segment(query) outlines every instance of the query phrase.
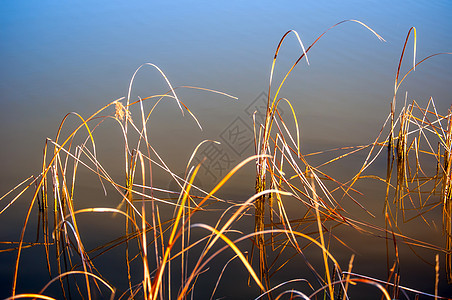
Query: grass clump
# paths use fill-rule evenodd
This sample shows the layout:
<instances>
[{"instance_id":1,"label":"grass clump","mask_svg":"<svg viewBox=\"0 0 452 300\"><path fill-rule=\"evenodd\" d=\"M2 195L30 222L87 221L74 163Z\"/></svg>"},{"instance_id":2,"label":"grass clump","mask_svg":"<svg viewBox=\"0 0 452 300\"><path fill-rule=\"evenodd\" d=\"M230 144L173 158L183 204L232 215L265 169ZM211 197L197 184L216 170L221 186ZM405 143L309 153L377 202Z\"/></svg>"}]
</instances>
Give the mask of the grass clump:
<instances>
[{"instance_id":1,"label":"grass clump","mask_svg":"<svg viewBox=\"0 0 452 300\"><path fill-rule=\"evenodd\" d=\"M202 145L213 141L203 141L193 151L182 177L175 174L155 148L149 134L151 116L161 101L175 101L182 114L188 113L201 128L199 121L179 97L162 70L152 64L143 64L134 74L130 83L128 97L111 102L86 119L75 113L64 116L55 139L46 139L41 173L36 177L30 177L1 198L13 197L0 212L5 213L27 190L34 189L19 239L2 252L15 252L16 258L10 299L23 298L54 299L46 295L48 288L59 285L60 296L69 299L79 296L90 299L99 294L109 299L185 299L197 297L197 287L205 272L228 250L233 252L213 281L211 298L215 297L226 267L238 261L249 277L248 286L258 298L348 299L356 285L373 286L372 293L388 300L413 295L442 299L438 294L439 253L445 254L447 278L452 281L451 168L452 120L451 111L443 115L437 112L432 98L424 109L414 100L409 104L405 103L397 116L395 102L400 85L416 67L436 54L419 61L402 77L400 71L410 34L414 32L414 42L416 50L416 32L413 27L408 33L399 62L390 114L373 143L314 153L302 153L297 116L290 101L278 96L284 83L295 67L304 59L309 63L308 54L316 43L330 30L346 22L357 23L384 42L382 37L361 21L349 20L331 26L306 49L296 31L288 31L281 39L276 49L271 69L265 121L260 125L254 119L255 154L238 164L210 190L194 184L203 162L196 164L193 159ZM363 236L377 236L385 239L387 252L387 278L378 278L354 272L355 256L351 255L347 271L343 270L333 252L332 241L337 241L347 247L335 230L344 227ZM435 265L435 295L401 285L401 259L398 251L402 243L416 252L420 249L437 253ZM26 248L43 248L50 280L39 292L21 294L17 292L21 262ZM120 130L124 149L122 179L117 181L107 170L98 153L95 133L111 122ZM351 201L370 217L375 217L357 197L363 197L358 185L367 179L383 184L386 195L383 201L385 227L370 223L351 215L344 207L344 201ZM124 230L115 239L92 248L87 247L82 230L82 215L107 214L122 219ZM81 168L95 176L105 194L115 192L113 206L78 207L76 190ZM417 219L430 225L427 214L436 209L441 209L445 247L417 239L403 232L400 225ZM256 168L255 193L243 202L220 198L217 194L244 165L254 163ZM146 66L154 68L165 79L169 91L164 94L131 100L133 81L139 70ZM279 51L290 34L295 35L303 51L274 91L273 76ZM126 289L119 291L109 280L110 274L101 272L96 261L119 248L124 254ZM362 152L366 157L356 174L348 180L334 178L324 170ZM304 264L311 273L309 279L300 276L277 283L276 279L291 262ZM39 218L38 231L40 235L35 242L27 242L25 233L37 204ZM170 191L155 184L156 174L164 174L181 188ZM371 166L387 153L386 177L372 174ZM214 213L219 206L222 211L214 225L199 221L198 215ZM287 105L292 113L292 127L281 117L279 105ZM247 232L238 229L241 220L249 220L254 217L254 230ZM310 163L311 157L329 154L329 159L319 164ZM306 255L308 251L318 253L321 258L320 266ZM431 175L423 161L434 162L437 171ZM67 130L67 120L76 117L78 125ZM224 93L195 87L180 87L212 92L232 97ZM289 201L298 206L296 216L291 210ZM246 249L249 240L253 245Z\"/></svg>"}]
</instances>

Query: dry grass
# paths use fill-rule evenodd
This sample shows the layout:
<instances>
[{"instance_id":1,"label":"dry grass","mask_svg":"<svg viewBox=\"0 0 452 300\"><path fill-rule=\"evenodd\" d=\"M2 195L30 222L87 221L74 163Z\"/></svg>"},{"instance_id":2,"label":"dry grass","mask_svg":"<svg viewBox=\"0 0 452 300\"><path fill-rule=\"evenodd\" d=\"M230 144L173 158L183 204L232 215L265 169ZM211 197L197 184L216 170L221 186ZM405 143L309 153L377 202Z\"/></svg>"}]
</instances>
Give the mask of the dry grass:
<instances>
[{"instance_id":1,"label":"dry grass","mask_svg":"<svg viewBox=\"0 0 452 300\"><path fill-rule=\"evenodd\" d=\"M296 31L287 31L276 48L271 70L265 124L254 123L256 154L236 166L209 191L193 184L202 164L193 164L193 158L204 142L194 149L183 178L176 175L155 149L149 138L149 123L156 106L163 101L175 101L182 113L187 112L202 127L187 105L180 100L163 71L153 64L143 64L134 74L130 83L128 97L111 102L86 119L74 113L64 117L55 139L47 139L44 150L42 170L37 178L29 177L0 199L5 203L0 214L4 214L26 191L35 187L18 242L5 241L9 246L5 251L15 251L16 261L10 299L23 298L53 299L45 295L49 286L60 285L62 298L80 297L91 299L98 291L108 291L109 299L188 299L197 295L195 287L199 279L217 257L229 248L234 255L224 266L213 287L212 299L228 264L237 258L250 278L249 285L259 298L348 299L354 285L375 286L373 292L385 299L395 299L410 293L444 300L437 294L439 270L438 255L434 270L435 296L400 284L400 259L398 250L400 244L445 255L447 277L452 281L451 169L452 121L451 111L441 116L431 98L424 109L414 100L409 104L405 103L396 116L396 97L400 86L414 68L437 54L428 57L418 62L402 77L400 71L410 34L414 32L414 49L416 49L416 32L413 28L408 32L396 75L393 102L387 119L373 143L365 145L332 150L329 154L340 153L315 166L309 163L311 157L328 152L302 154L298 120L290 100L278 97L286 79L304 57L309 64L307 55L320 38L333 28L348 22L357 23L381 40L378 34L362 22L351 20L337 23L320 36L306 49ZM388 278L380 279L353 272L354 256L349 260L348 271L343 271L331 250L332 240L347 245L334 233L337 226L347 227L359 234L386 237L388 253ZM360 193L356 185L364 179L384 183L387 198L383 199L385 228L352 217L341 205L342 201L351 201L368 214L373 216L357 198ZM95 131L106 123L112 123L120 129L124 143L124 157L117 160L124 166L123 183L112 179L97 153ZM110 214L123 219L125 231L118 234L118 238L93 249L86 249L79 222L81 214ZM48 272L53 279L37 294L18 294L19 274L25 248L38 247L44 249ZM120 199L113 207L92 207L79 209L75 192L80 167L98 177L101 190L115 190ZM256 163L256 194L245 201L233 202L218 198L217 193L240 168L250 163ZM445 247L419 240L402 232L399 224L418 220L430 224L427 213L433 210L442 210ZM128 289L119 292L108 282L108 274L100 274L94 260L120 246L124 247ZM130 97L134 79L140 69L145 66L154 68L164 77L170 92L132 101ZM277 58L284 41L292 32L301 45L301 54L274 91L273 79ZM361 153L366 153L362 166L351 179L334 178L325 172L325 168ZM278 284L272 279L290 263L302 259L314 279L296 278ZM199 213L209 213L209 206L220 203L226 208L216 224L193 223ZM25 241L25 234L36 203L38 207L41 238L35 242ZM179 183L180 190L169 191L153 184L153 175L158 170ZM371 173L371 164L388 153L386 178ZM253 232L243 232L234 227L241 219L247 219L254 209L255 226ZM308 248L317 251L323 260L319 268L309 260L305 253ZM280 116L278 105L287 105L292 113L291 126ZM65 136L67 119L75 117L80 123ZM288 201L298 204L300 214L295 218L288 211ZM284 288L295 282L304 282L307 289ZM436 173L430 174L431 166L422 163L435 160ZM243 245L249 239L254 243L249 254ZM194 87L182 87L218 93L231 98L225 93ZM173 215L162 214L161 209L173 208ZM169 192L178 196L176 201L163 196ZM179 286L173 285L175 273L180 275ZM195 196L194 190L201 191L203 196Z\"/></svg>"}]
</instances>

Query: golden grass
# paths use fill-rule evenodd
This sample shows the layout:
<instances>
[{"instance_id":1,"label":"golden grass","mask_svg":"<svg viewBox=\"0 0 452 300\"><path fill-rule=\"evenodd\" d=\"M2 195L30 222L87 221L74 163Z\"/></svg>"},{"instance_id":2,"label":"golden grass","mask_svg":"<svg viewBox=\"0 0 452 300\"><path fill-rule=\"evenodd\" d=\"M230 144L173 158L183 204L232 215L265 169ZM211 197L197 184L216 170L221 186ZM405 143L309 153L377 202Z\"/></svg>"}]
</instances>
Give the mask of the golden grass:
<instances>
[{"instance_id":1,"label":"golden grass","mask_svg":"<svg viewBox=\"0 0 452 300\"><path fill-rule=\"evenodd\" d=\"M422 63L439 54L430 55L416 63L416 31L414 27L409 30L398 65L389 115L374 141L370 144L302 154L298 120L292 102L278 96L287 78L304 57L309 64L307 54L328 31L342 24L352 22L358 24L382 41L382 37L365 24L354 19L336 24L320 35L307 49L296 31L289 31L282 37L276 49L271 69L265 123L257 124L254 117L255 155L247 158L233 168L209 192L193 184L203 163L194 164L193 160L201 145L216 141L203 141L193 150L183 177L177 176L155 149L149 137L149 123L156 106L163 101L175 101L182 113L187 112L202 129L196 117L179 98L163 71L154 64L144 64L137 69L130 82L128 96L109 103L87 118L74 113L66 115L63 119L55 139L47 139L44 147L42 170L39 176L27 178L0 199L7 202L0 211L0 215L7 212L30 188L35 187L18 242L3 241L10 248L3 250L17 253L10 299L27 298L54 299L44 294L50 286L59 282L62 298L80 297L91 299L96 292L108 289L111 299L144 299L196 298L195 287L203 274L220 255L231 249L232 255L214 281L213 297L228 265L236 258L250 277L249 285L258 298L279 299L284 297L308 299L348 299L357 284L374 286L383 299L394 299L407 292L443 300L438 294L439 254L444 254L448 279L452 282L452 222L451 175L452 113L439 114L431 98L424 109L414 99L409 105L406 100L397 117L396 112L397 92L409 74ZM388 278L380 279L351 272L355 261L351 256L347 272L343 271L331 248L332 241L348 246L334 231L338 226L347 227L358 234L378 236L386 239ZM401 285L399 248L401 244L408 245L415 254L418 248L436 253L434 295ZM102 164L96 149L95 131L109 121L118 127L124 140L124 157L117 160L124 164L123 183L115 181ZM53 279L38 293L18 294L19 273L24 248L43 247L47 268ZM87 250L80 228L80 214L100 214L124 217L124 230L115 240ZM114 207L99 207L79 208L75 194L77 178L82 167L96 176L105 193L108 186L121 197ZM369 216L376 217L365 205L358 184L366 179L384 184L387 196L382 201L385 228L353 217L343 207L343 201L352 201ZM255 194L244 201L233 202L220 199L217 193L245 164L256 163ZM400 224L417 220L430 224L427 214L433 210L441 210L445 241L444 246L429 243L403 233ZM108 274L101 274L96 266L95 258L123 245L128 289L118 292L108 281ZM168 85L169 93L131 100L131 93L134 80L139 70L145 65L156 69ZM301 54L277 86L276 91L272 90L276 61L284 41L292 32L301 46ZM351 179L338 179L326 173L325 168L361 153L366 153L363 164ZM282 272L290 262L301 261L308 267L314 279L296 278L281 282L274 282L274 275ZM180 185L180 190L168 192L179 196L177 200L164 198L161 193L169 191L155 185L152 178L157 168ZM31 243L25 240L25 233L37 202L42 239ZM225 208L216 225L192 222L201 213L209 213L209 206L221 203ZM414 33L414 66L402 76L400 72L409 37ZM371 165L387 152L387 177L371 174ZM235 227L241 219L249 219L250 213L254 218L254 231L242 232ZM279 105L286 105L290 108L293 128L280 116ZM323 266L319 267L305 255L308 248L317 250ZM330 158L316 166L309 163L311 157L328 153ZM76 117L80 123L65 137L67 119ZM295 217L288 207L289 201L297 203L300 214ZM233 98L225 93L197 87L180 87L216 93ZM306 290L285 287L297 282L306 284ZM423 163L430 160L435 161L436 173L429 174L430 166ZM173 216L164 215L161 210L173 207ZM180 273L179 286L173 284L176 271ZM252 249L244 250L246 241L253 241ZM201 197L194 194L195 189L204 193Z\"/></svg>"}]
</instances>

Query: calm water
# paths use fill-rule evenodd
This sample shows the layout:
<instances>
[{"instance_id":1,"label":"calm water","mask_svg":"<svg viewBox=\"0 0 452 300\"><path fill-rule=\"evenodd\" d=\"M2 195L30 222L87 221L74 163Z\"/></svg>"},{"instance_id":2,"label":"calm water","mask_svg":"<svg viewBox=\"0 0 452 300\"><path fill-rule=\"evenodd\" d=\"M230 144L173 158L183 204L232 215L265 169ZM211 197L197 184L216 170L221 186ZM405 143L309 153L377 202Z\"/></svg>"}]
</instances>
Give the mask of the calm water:
<instances>
[{"instance_id":1,"label":"calm water","mask_svg":"<svg viewBox=\"0 0 452 300\"><path fill-rule=\"evenodd\" d=\"M5 193L22 179L39 172L45 138L53 138L64 115L73 110L87 117L104 105L127 94L128 84L133 73L142 63L149 62L160 66L174 86L198 86L226 92L239 98L235 100L211 93L180 89L179 96L197 116L204 130L200 131L189 116L182 117L174 102L162 103L150 124L153 143L176 174L182 173L193 149L203 139L223 140L220 150L227 155L229 162L224 168L204 170L199 177L200 184L209 187L225 174L226 170L254 152L250 143L228 144L226 135L231 126L240 126L246 130L251 124L250 115L256 106L260 107L267 91L272 57L280 38L289 29L297 30L306 46L331 25L346 19L357 19L364 22L380 34L387 42L381 42L367 30L355 23L346 23L330 31L309 53L310 65L299 63L280 95L291 100L300 122L304 153L340 146L367 144L375 138L389 111L398 59L409 27L416 26L418 39L417 61L433 53L452 51L452 2L445 1L253 1L152 3L148 1L102 1L90 2L46 1L1 1L0 20L0 118L2 146L0 152L0 193ZM438 112L445 114L451 104L452 56L438 56L420 66L399 91L424 106L430 96L434 98ZM370 239L365 245L344 229L345 240L359 252L356 270L385 280L385 243L380 239ZM402 262L402 284L433 293L434 269L408 252ZM25 252L18 287L20 292L39 290L48 280L42 267L43 251ZM98 135L99 154L113 177L122 178L122 165L114 163L118 157L122 159L122 148L113 146L121 139L117 128ZM0 241L17 240L29 198L25 197L10 210L1 215ZM167 92L167 87L161 76L152 68L145 68L139 74L133 88L132 99ZM254 181L252 167L243 170L240 177L231 179L228 197L246 200L252 193ZM294 38L289 38L281 51L274 80L279 81L300 53L300 48ZM0 253L0 297L9 297L15 255L11 253ZM108 205L108 200L88 176L79 183L92 198L82 197L81 206ZM365 206L380 217L383 207L374 188L363 186L376 196ZM107 240L115 238L109 218L98 229ZM350 162L342 172L345 181L356 172L360 162ZM286 269L287 278L301 278L307 272L302 265L302 273L297 269ZM452 296L452 288L448 287L443 273L440 280L442 295ZM172 185L168 179L156 177L154 182L165 188ZM341 263L345 269L351 252L343 248ZM434 252L421 251L426 261L434 262ZM413 55L410 50L402 70L408 70ZM238 295L224 287L216 295ZM433 243L443 245L441 234L435 233ZM427 228L418 231L420 236L427 235L431 229ZM104 272L113 274L119 271L107 266ZM86 239L94 244L99 242L87 234ZM30 227L30 240L35 236L35 229ZM102 261L117 260L113 254ZM87 218L87 231L94 220ZM289 116L290 112L287 108L282 111ZM112 275L111 282L120 281Z\"/></svg>"}]
</instances>

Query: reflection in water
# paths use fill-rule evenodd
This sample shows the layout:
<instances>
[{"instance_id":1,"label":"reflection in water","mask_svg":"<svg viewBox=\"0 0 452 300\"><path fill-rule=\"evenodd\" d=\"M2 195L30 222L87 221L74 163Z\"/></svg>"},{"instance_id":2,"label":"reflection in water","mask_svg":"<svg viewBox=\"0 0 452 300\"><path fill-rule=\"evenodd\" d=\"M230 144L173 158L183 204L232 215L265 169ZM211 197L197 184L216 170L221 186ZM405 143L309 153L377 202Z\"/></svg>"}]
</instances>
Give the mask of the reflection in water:
<instances>
[{"instance_id":1,"label":"reflection in water","mask_svg":"<svg viewBox=\"0 0 452 300\"><path fill-rule=\"evenodd\" d=\"M303 60L288 79L280 95L290 100L299 122L301 134L301 151L307 162L297 162L315 167L340 155L361 150L318 169L347 186L366 160L369 149L359 147L373 142L390 110L395 73L406 33L411 26L416 26L418 41L417 61L433 53L452 50L448 2L363 3L359 2L247 3L174 5L139 2L127 6L119 2L71 5L44 0L37 6L8 1L0 14L1 92L2 109L1 190L2 194L41 168L44 138L48 136L53 140L62 117L69 111L77 111L85 118L107 103L126 94L131 75L136 67L148 61L161 67L174 86L187 85L199 86L226 92L238 97L238 101L216 93L184 88L175 89L178 95L200 121L203 132L186 112L183 118L174 99L165 98L156 108L148 122L147 135L155 153L140 142L141 154L133 151L140 137L129 125L130 152L124 161L124 126L112 118L92 120L91 127L103 120L93 133L97 157L88 139L86 148L75 148L88 138L86 131L77 135L69 149L106 178L101 178L81 165L75 166L73 156L58 163L58 175L68 174L68 185L72 186L72 174L76 171L75 190L61 193L60 204L73 197L76 210L95 207L115 208L124 198L134 203L137 211L126 205L121 207L140 226L141 201L148 196L173 201L171 205L146 203L146 214L159 210L160 220L149 217L147 226L160 228L156 235L150 230L147 236L150 274L153 281L159 274L151 272L162 262L175 217L175 200L165 189L178 190L166 168L177 174L186 174L186 165L198 143L204 140L217 140L201 145L192 163L204 161L194 183L209 192L231 168L255 152L252 116L261 124L264 119L271 59L280 38L288 29L297 29L306 46L332 24L350 17L364 21L385 38L384 44L355 23L345 24L327 33L309 53L310 66ZM394 144L393 173L388 194L385 149L349 191L350 197L344 195L345 188L319 174L325 185L345 212L324 210L322 230L332 252L344 271L352 253L356 254L352 271L431 293L435 286L435 254L440 253L440 295L451 296L445 273L447 240L442 230L450 230L450 209L441 197L447 164L437 164L433 154L447 156L447 119L440 126L429 98L433 97L437 114L446 115L450 105L451 57L438 56L421 65L399 89L395 116L397 133L402 122L411 139ZM98 271L120 294L139 283L143 273L142 250L131 220L126 228L126 217L120 214L81 212L78 217L79 234L86 249L79 249L69 223L60 226L61 235L44 229L54 227L52 180L56 178L55 170L50 170L48 184L48 214L44 216L45 199L39 193L25 235L26 244L47 241L56 243L47 249L41 246L23 249L16 292L37 292L61 270L92 268L84 265L78 253L85 251ZM321 276L317 276L301 256L292 257L296 252L285 235L275 233L262 241L274 244L267 249L270 286L295 278L306 278L317 290L326 277L322 251L303 240L300 245L307 260ZM196 213L193 221L214 225L231 204L242 203L254 194L256 167L249 162L214 195L226 202L209 201L210 206ZM275 198L272 214L266 207L263 229L282 229L289 224L297 231L319 238L314 205L309 212L299 199L282 196L289 222L285 224ZM249 289L246 269L238 257L229 262L214 296L253 298L259 294L256 283ZM33 191L28 191L2 215L1 242L18 242ZM209 298L223 267L235 254L229 249L203 270L193 291L196 298ZM153 68L140 70L131 95L132 101L169 91L165 82ZM187 280L205 244L194 246L193 252L173 258L171 271L172 292L176 294L182 280ZM279 55L271 94L302 51L293 36L285 42ZM17 251L1 253L0 296L10 296ZM403 233L394 245L391 234L358 225L371 233L362 233L333 221L339 212L346 217ZM83 274L52 284L49 295L61 298L59 284L69 286L70 292L77 296L75 282L85 287ZM249 234L256 228L253 207L232 228ZM237 245L252 258L258 277L266 265L259 267L259 256L249 240ZM428 109L426 113L414 106L415 114L398 117L406 98ZM290 132L296 132L290 106L282 102L280 112ZM70 116L61 135L66 138L81 122L76 116ZM288 190L296 174L286 157L283 169ZM190 237L184 236L186 246L206 235L205 229L193 228ZM142 129L140 104L131 106L133 124ZM311 292L306 283L294 282L284 287ZM196 192L194 198L186 201L193 210L200 201L203 193ZM276 147L277 166L290 150ZM409 71L412 52L408 51L400 73ZM361 292L380 298L374 287L367 287ZM146 115L157 99L143 101ZM226 211L221 226L233 215L236 208ZM47 273L46 255L51 257L52 276ZM142 188L142 176L146 183L165 190ZM434 245L433 249L418 247L419 241ZM114 116L113 106L99 114ZM128 269L136 271L130 284L127 277ZM293 259L278 272L272 272L288 259ZM299 189L315 200L317 196L294 184ZM1 249L11 249L18 244L3 244ZM238 232L230 232L228 238L240 238ZM411 133L420 126L426 126L423 132ZM101 286L103 296L109 295L108 288ZM148 159L153 159L151 180ZM128 187L146 195L129 193ZM324 149L352 147L331 152ZM319 198L323 188L319 184L316 189ZM177 253L182 245L176 244L172 253ZM310 177L305 167L299 173ZM141 175L142 160L147 171ZM385 143L383 134L377 149ZM4 198L2 210L11 198ZM68 238L73 246L64 248ZM283 246L288 251L277 256ZM69 213L71 207L58 208ZM279 265L270 265L276 257ZM49 144L48 161L53 146ZM96 158L104 169L94 164ZM99 293L92 284L92 293Z\"/></svg>"}]
</instances>

